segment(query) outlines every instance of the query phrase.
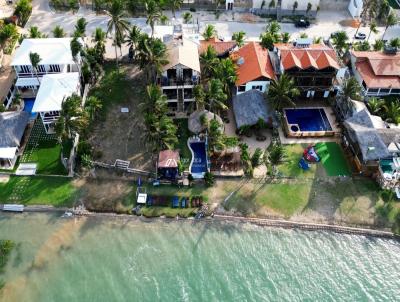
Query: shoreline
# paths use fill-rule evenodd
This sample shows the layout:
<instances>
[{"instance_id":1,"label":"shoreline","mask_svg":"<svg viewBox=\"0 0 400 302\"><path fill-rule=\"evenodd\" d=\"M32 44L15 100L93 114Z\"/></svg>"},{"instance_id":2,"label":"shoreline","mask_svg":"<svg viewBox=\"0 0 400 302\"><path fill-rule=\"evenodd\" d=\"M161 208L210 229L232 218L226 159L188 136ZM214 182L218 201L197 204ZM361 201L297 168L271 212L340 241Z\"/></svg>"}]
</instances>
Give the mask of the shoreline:
<instances>
[{"instance_id":1,"label":"shoreline","mask_svg":"<svg viewBox=\"0 0 400 302\"><path fill-rule=\"evenodd\" d=\"M208 217L200 219L188 218L181 218L155 217L151 218L140 216L125 214L120 214L109 212L91 212L87 211L81 212L76 212L72 211L74 214L72 217L90 217L117 218L135 220L140 220L144 222L156 221L183 221L210 222L216 221L225 222L248 223L265 227L271 227L289 229L297 229L307 231L326 231L344 234L348 234L384 238L400 240L400 236L390 231L375 229L354 227L330 224L316 223L309 223L292 221L281 219L260 218L240 216L221 214L216 214L212 217ZM58 212L60 213L72 210L68 208L58 208L50 206L41 206L26 206L23 212L32 213L53 213Z\"/></svg>"}]
</instances>

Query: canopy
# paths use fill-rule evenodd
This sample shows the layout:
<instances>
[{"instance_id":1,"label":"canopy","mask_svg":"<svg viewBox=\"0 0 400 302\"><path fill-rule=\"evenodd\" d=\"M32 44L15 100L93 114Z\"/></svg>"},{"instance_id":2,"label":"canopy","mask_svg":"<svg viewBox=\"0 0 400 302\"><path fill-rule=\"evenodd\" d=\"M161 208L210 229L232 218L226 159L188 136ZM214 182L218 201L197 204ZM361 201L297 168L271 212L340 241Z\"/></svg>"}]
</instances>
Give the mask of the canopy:
<instances>
[{"instance_id":1,"label":"canopy","mask_svg":"<svg viewBox=\"0 0 400 302\"><path fill-rule=\"evenodd\" d=\"M80 82L79 77L79 73L63 73L59 74L46 74L41 81L41 84L33 107L31 112L39 112L60 111L62 103L64 99L70 96L74 93L79 93Z\"/></svg>"},{"instance_id":2,"label":"canopy","mask_svg":"<svg viewBox=\"0 0 400 302\"><path fill-rule=\"evenodd\" d=\"M16 147L7 147L3 148L0 148L0 158L7 159L13 159L15 157L17 149Z\"/></svg>"},{"instance_id":3,"label":"canopy","mask_svg":"<svg viewBox=\"0 0 400 302\"><path fill-rule=\"evenodd\" d=\"M38 86L40 85L40 84L37 79L33 74L33 77L31 78L18 78L15 85L18 87Z\"/></svg>"}]
</instances>

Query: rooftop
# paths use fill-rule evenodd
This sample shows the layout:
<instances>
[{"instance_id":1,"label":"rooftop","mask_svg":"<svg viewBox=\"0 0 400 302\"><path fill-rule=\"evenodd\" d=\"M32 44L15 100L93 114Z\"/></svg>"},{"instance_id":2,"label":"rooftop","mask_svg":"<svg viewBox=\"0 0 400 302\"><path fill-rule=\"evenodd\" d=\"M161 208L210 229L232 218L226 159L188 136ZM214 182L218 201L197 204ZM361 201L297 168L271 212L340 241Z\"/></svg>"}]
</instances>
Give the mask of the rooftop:
<instances>
[{"instance_id":1,"label":"rooftop","mask_svg":"<svg viewBox=\"0 0 400 302\"><path fill-rule=\"evenodd\" d=\"M176 168L178 167L178 163L180 160L179 152L174 150L164 150L159 152L158 163L158 168Z\"/></svg>"},{"instance_id":2,"label":"rooftop","mask_svg":"<svg viewBox=\"0 0 400 302\"><path fill-rule=\"evenodd\" d=\"M400 88L400 54L392 55L379 51L352 51L351 53L356 59L355 67L361 76L368 88Z\"/></svg>"},{"instance_id":3,"label":"rooftop","mask_svg":"<svg viewBox=\"0 0 400 302\"><path fill-rule=\"evenodd\" d=\"M60 111L61 109L62 103L66 97L70 96L74 93L78 93L80 85L79 73L63 73L59 74L47 74L43 76L40 87L35 100L32 112L37 112Z\"/></svg>"},{"instance_id":4,"label":"rooftop","mask_svg":"<svg viewBox=\"0 0 400 302\"><path fill-rule=\"evenodd\" d=\"M262 48L260 44L256 42L250 42L238 50L233 53L232 56L236 60L238 67L237 71L238 77L236 84L237 86L242 85L246 83L263 77L270 79L275 79L275 73L268 54L268 50Z\"/></svg>"},{"instance_id":5,"label":"rooftop","mask_svg":"<svg viewBox=\"0 0 400 302\"><path fill-rule=\"evenodd\" d=\"M198 50L198 45L194 42L190 40L186 39L180 40L173 40L167 44L168 58L169 63L163 67L164 71L174 67L179 64L183 65L188 68L200 72L200 66Z\"/></svg>"},{"instance_id":6,"label":"rooftop","mask_svg":"<svg viewBox=\"0 0 400 302\"><path fill-rule=\"evenodd\" d=\"M18 48L11 63L12 66L27 65L31 65L29 53L38 53L41 59L40 64L48 65L51 64L73 64L74 62L71 51L70 46L71 38L44 38L42 39L24 39L21 44Z\"/></svg>"},{"instance_id":7,"label":"rooftop","mask_svg":"<svg viewBox=\"0 0 400 302\"><path fill-rule=\"evenodd\" d=\"M274 114L272 108L268 106L266 101L265 101L263 93L258 90L253 89L245 92L241 94L237 95L233 98L233 110L236 122L237 128L247 125L251 126L257 124L258 120L261 119L268 123L268 122L272 123L274 119Z\"/></svg>"},{"instance_id":8,"label":"rooftop","mask_svg":"<svg viewBox=\"0 0 400 302\"><path fill-rule=\"evenodd\" d=\"M320 70L330 67L335 69L339 69L340 67L336 54L335 50L329 47L322 44L312 44L306 47L298 47L293 44L289 43L278 43L274 45L280 52L281 63L285 71L286 70L296 67L300 69L305 69L312 68Z\"/></svg>"},{"instance_id":9,"label":"rooftop","mask_svg":"<svg viewBox=\"0 0 400 302\"><path fill-rule=\"evenodd\" d=\"M200 43L199 50L199 54L206 52L207 48L211 45L215 50L218 56L221 56L228 55L230 51L231 51L236 47L237 43L234 41L223 41L215 37L209 40L201 40Z\"/></svg>"},{"instance_id":10,"label":"rooftop","mask_svg":"<svg viewBox=\"0 0 400 302\"><path fill-rule=\"evenodd\" d=\"M29 120L29 113L22 111L18 112L15 111L11 112L5 112L0 114L0 148L9 148L18 147L20 143L27 124Z\"/></svg>"}]
</instances>

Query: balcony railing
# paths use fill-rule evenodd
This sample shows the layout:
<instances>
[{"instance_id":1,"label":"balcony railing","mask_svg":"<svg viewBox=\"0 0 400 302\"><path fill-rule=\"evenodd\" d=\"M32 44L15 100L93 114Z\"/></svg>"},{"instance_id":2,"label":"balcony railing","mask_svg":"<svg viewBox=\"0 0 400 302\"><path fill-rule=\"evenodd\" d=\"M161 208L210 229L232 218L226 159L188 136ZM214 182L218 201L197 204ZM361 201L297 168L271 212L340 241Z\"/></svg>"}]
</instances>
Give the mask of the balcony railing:
<instances>
[{"instance_id":1,"label":"balcony railing","mask_svg":"<svg viewBox=\"0 0 400 302\"><path fill-rule=\"evenodd\" d=\"M29 73L20 72L16 74L19 76L17 77L23 78L27 78L36 77L36 73L35 72ZM38 77L42 77L47 74L57 74L62 72L50 71L46 71L48 72L38 72L37 75Z\"/></svg>"},{"instance_id":2,"label":"balcony railing","mask_svg":"<svg viewBox=\"0 0 400 302\"><path fill-rule=\"evenodd\" d=\"M199 83L199 77L195 76L191 76L193 77L184 77L186 78L180 77L162 77L161 80L161 86L178 86L191 85L195 85Z\"/></svg>"}]
</instances>

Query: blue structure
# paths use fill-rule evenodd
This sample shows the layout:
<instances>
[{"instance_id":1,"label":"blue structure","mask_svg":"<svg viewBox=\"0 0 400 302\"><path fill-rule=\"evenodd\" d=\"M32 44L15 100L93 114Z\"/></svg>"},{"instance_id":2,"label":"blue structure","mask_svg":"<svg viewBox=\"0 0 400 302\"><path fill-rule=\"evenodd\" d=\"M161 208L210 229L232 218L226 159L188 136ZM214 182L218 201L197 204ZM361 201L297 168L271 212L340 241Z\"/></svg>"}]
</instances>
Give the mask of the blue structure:
<instances>
[{"instance_id":1,"label":"blue structure","mask_svg":"<svg viewBox=\"0 0 400 302\"><path fill-rule=\"evenodd\" d=\"M207 141L196 140L194 141L189 141L188 145L192 153L192 160L190 166L190 172L194 178L203 178L205 173L208 171L209 167L209 163L207 153Z\"/></svg>"},{"instance_id":2,"label":"blue structure","mask_svg":"<svg viewBox=\"0 0 400 302\"><path fill-rule=\"evenodd\" d=\"M36 113L32 113L32 109L35 101L35 98L25 98L24 101L24 107L23 111L28 112L30 114L30 118L31 120L35 119L37 114Z\"/></svg>"},{"instance_id":3,"label":"blue structure","mask_svg":"<svg viewBox=\"0 0 400 302\"><path fill-rule=\"evenodd\" d=\"M288 124L292 131L296 132L299 131L332 131L332 128L329 122L324 109L322 108L299 108L297 109L284 109Z\"/></svg>"}]
</instances>

